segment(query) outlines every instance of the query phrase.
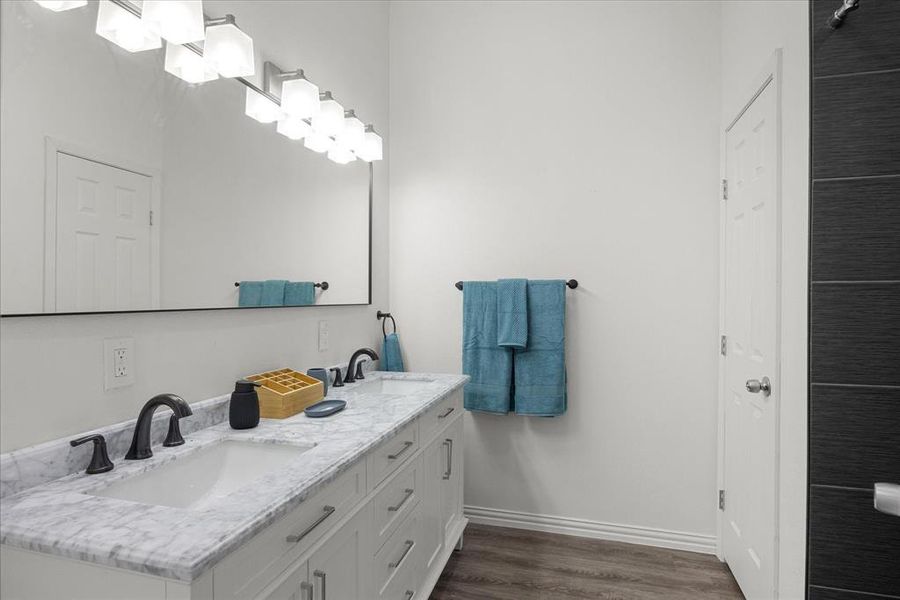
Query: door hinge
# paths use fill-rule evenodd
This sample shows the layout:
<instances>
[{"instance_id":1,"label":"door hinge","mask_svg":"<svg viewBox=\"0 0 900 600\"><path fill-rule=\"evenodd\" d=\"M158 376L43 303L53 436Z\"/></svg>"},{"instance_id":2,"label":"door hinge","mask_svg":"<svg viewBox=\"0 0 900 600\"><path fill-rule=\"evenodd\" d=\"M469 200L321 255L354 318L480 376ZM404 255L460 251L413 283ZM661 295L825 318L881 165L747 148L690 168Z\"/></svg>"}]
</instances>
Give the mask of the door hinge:
<instances>
[{"instance_id":1,"label":"door hinge","mask_svg":"<svg viewBox=\"0 0 900 600\"><path fill-rule=\"evenodd\" d=\"M152 226L153 226L154 222L154 214L152 210L150 210L149 213L149 225Z\"/></svg>"},{"instance_id":2,"label":"door hinge","mask_svg":"<svg viewBox=\"0 0 900 600\"><path fill-rule=\"evenodd\" d=\"M727 355L727 336L723 335L722 335L720 339L720 354L723 356Z\"/></svg>"},{"instance_id":3,"label":"door hinge","mask_svg":"<svg viewBox=\"0 0 900 600\"><path fill-rule=\"evenodd\" d=\"M718 494L719 510L723 510L724 512L725 506L725 490L721 489L719 491L718 489Z\"/></svg>"},{"instance_id":4,"label":"door hinge","mask_svg":"<svg viewBox=\"0 0 900 600\"><path fill-rule=\"evenodd\" d=\"M723 201L728 199L728 180L726 179L722 179L722 197Z\"/></svg>"}]
</instances>

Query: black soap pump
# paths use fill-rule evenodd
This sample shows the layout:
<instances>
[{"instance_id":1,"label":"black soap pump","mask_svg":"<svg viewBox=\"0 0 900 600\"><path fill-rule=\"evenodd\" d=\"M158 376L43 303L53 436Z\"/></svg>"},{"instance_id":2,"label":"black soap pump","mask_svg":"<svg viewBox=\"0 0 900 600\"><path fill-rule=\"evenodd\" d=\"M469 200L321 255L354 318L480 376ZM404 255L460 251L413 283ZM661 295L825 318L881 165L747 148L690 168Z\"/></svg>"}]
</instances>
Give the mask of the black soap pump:
<instances>
[{"instance_id":1,"label":"black soap pump","mask_svg":"<svg viewBox=\"0 0 900 600\"><path fill-rule=\"evenodd\" d=\"M240 380L235 383L235 389L231 396L229 410L229 418L230 424L233 429L248 429L256 427L259 423L260 416L259 403L259 399L255 388L261 384L246 380Z\"/></svg>"}]
</instances>

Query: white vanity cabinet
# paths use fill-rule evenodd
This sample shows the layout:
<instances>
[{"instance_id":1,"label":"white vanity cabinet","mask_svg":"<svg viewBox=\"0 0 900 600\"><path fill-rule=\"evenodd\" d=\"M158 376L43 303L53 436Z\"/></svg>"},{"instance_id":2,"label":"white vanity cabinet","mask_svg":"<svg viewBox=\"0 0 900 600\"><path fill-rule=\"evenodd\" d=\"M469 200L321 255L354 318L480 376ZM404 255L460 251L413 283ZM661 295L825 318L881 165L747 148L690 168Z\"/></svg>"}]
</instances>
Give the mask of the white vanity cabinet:
<instances>
[{"instance_id":1,"label":"white vanity cabinet","mask_svg":"<svg viewBox=\"0 0 900 600\"><path fill-rule=\"evenodd\" d=\"M238 547L190 583L156 577L142 573L2 546L3 575L0 595L5 600L58 598L119 598L161 600L424 600L430 594L467 523L463 515L462 473L463 459L462 393L459 388L362 457L296 507Z\"/></svg>"}]
</instances>

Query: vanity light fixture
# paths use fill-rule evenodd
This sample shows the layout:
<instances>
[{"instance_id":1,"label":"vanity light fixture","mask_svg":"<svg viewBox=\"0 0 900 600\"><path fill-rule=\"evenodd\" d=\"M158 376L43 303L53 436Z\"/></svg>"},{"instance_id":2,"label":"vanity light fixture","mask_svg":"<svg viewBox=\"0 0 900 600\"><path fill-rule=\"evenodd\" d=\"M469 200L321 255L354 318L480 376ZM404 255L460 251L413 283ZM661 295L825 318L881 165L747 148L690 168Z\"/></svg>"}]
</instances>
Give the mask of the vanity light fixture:
<instances>
[{"instance_id":1,"label":"vanity light fixture","mask_svg":"<svg viewBox=\"0 0 900 600\"><path fill-rule=\"evenodd\" d=\"M60 12L82 7L87 5L87 0L34 0L38 5L55 12Z\"/></svg>"},{"instance_id":2,"label":"vanity light fixture","mask_svg":"<svg viewBox=\"0 0 900 600\"><path fill-rule=\"evenodd\" d=\"M312 118L312 127L316 132L329 137L336 136L343 130L344 122L344 109L341 104L334 100L330 91L320 94L319 113Z\"/></svg>"},{"instance_id":3,"label":"vanity light fixture","mask_svg":"<svg viewBox=\"0 0 900 600\"><path fill-rule=\"evenodd\" d=\"M375 132L373 125L366 125L364 137L361 147L356 150L357 157L366 162L370 162L382 160L383 156L383 141L380 135Z\"/></svg>"},{"instance_id":4,"label":"vanity light fixture","mask_svg":"<svg viewBox=\"0 0 900 600\"><path fill-rule=\"evenodd\" d=\"M130 52L137 52L161 48L160 36L152 32L140 18L140 10L132 4L126 0L100 0L96 28L96 33L102 37Z\"/></svg>"},{"instance_id":5,"label":"vanity light fixture","mask_svg":"<svg viewBox=\"0 0 900 600\"><path fill-rule=\"evenodd\" d=\"M279 120L276 129L277 132L293 140L299 140L304 138L312 132L311 126L305 120L298 118L289 115Z\"/></svg>"},{"instance_id":6,"label":"vanity light fixture","mask_svg":"<svg viewBox=\"0 0 900 600\"><path fill-rule=\"evenodd\" d=\"M202 0L143 0L141 8L141 19L150 30L173 44L183 44L201 41L205 38L205 27Z\"/></svg>"},{"instance_id":7,"label":"vanity light fixture","mask_svg":"<svg viewBox=\"0 0 900 600\"><path fill-rule=\"evenodd\" d=\"M245 114L261 123L271 123L283 118L284 114L280 106L267 94L248 86L246 90L246 97Z\"/></svg>"},{"instance_id":8,"label":"vanity light fixture","mask_svg":"<svg viewBox=\"0 0 900 600\"><path fill-rule=\"evenodd\" d=\"M164 69L169 73L189 83L197 84L214 80L218 78L218 72L205 60L204 56L185 46L167 42L166 47Z\"/></svg>"},{"instance_id":9,"label":"vanity light fixture","mask_svg":"<svg viewBox=\"0 0 900 600\"><path fill-rule=\"evenodd\" d=\"M327 153L327 158L338 164L347 164L357 159L355 155L349 148L336 143L334 143Z\"/></svg>"},{"instance_id":10,"label":"vanity light fixture","mask_svg":"<svg viewBox=\"0 0 900 600\"><path fill-rule=\"evenodd\" d=\"M355 111L351 109L344 112L343 129L336 135L336 143L340 146L354 152L362 146L365 138L365 125L355 116Z\"/></svg>"},{"instance_id":11,"label":"vanity light fixture","mask_svg":"<svg viewBox=\"0 0 900 600\"><path fill-rule=\"evenodd\" d=\"M334 144L334 140L327 135L313 129L305 136L304 145L306 148L318 153L323 153L331 149Z\"/></svg>"},{"instance_id":12,"label":"vanity light fixture","mask_svg":"<svg viewBox=\"0 0 900 600\"><path fill-rule=\"evenodd\" d=\"M255 64L253 44L253 40L236 26L234 16L229 14L217 19L206 20L206 36L204 44L204 55L209 62L218 72L223 77L231 78L252 76L255 72Z\"/></svg>"}]
</instances>

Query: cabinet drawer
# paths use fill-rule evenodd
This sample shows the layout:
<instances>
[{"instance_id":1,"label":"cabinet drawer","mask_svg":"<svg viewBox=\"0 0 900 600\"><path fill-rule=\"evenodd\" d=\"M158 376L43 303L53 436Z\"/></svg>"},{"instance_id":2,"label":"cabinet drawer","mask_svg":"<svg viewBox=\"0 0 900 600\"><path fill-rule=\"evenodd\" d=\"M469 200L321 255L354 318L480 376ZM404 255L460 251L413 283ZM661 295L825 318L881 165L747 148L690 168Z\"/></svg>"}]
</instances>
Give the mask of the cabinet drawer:
<instances>
[{"instance_id":1,"label":"cabinet drawer","mask_svg":"<svg viewBox=\"0 0 900 600\"><path fill-rule=\"evenodd\" d=\"M421 456L405 466L390 479L387 484L373 499L375 532L374 549L379 549L407 516L417 505L422 493L421 487L423 482Z\"/></svg>"},{"instance_id":2,"label":"cabinet drawer","mask_svg":"<svg viewBox=\"0 0 900 600\"><path fill-rule=\"evenodd\" d=\"M428 410L420 419L419 432L421 443L424 445L428 443L434 435L457 416L462 413L461 392L458 390Z\"/></svg>"},{"instance_id":3,"label":"cabinet drawer","mask_svg":"<svg viewBox=\"0 0 900 600\"><path fill-rule=\"evenodd\" d=\"M404 427L399 433L370 453L367 457L367 477L369 490L373 489L383 481L393 472L415 454L418 447L418 422L413 422Z\"/></svg>"},{"instance_id":4,"label":"cabinet drawer","mask_svg":"<svg viewBox=\"0 0 900 600\"><path fill-rule=\"evenodd\" d=\"M214 567L214 589L216 600L253 597L345 516L365 495L365 466L361 461L347 472L341 475L280 520L267 528Z\"/></svg>"},{"instance_id":5,"label":"cabinet drawer","mask_svg":"<svg viewBox=\"0 0 900 600\"><path fill-rule=\"evenodd\" d=\"M406 590L401 588L409 587L414 582L421 569L421 511L417 508L401 524L380 550L375 555L372 574L375 589L378 593L378 598L390 599L397 598L402 599L402 595Z\"/></svg>"}]
</instances>

